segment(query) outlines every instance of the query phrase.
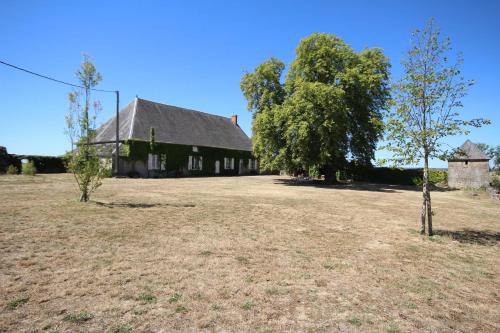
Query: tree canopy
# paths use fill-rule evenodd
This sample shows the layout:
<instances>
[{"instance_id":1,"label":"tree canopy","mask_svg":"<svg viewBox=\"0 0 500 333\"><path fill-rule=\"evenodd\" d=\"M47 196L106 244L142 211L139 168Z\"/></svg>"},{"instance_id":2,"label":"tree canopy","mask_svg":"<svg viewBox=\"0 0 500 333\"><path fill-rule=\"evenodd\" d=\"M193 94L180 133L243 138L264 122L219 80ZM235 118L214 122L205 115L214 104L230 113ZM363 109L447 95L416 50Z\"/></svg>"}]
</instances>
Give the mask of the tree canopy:
<instances>
[{"instance_id":1,"label":"tree canopy","mask_svg":"<svg viewBox=\"0 0 500 333\"><path fill-rule=\"evenodd\" d=\"M383 128L382 111L388 106L389 94L389 62L380 49L374 48L356 52L340 38L331 34L315 33L301 41L296 50L296 57L290 65L284 83L282 79L285 66L283 62L273 58L257 66L253 72L245 74L241 81L241 89L248 102L248 110L254 113L252 128L253 136L254 154L259 158L262 169L282 169L291 172L316 167L323 170L327 180L332 180L335 171L350 161L365 165L370 164L374 157L377 142L381 137Z\"/></svg>"},{"instance_id":2,"label":"tree canopy","mask_svg":"<svg viewBox=\"0 0 500 333\"><path fill-rule=\"evenodd\" d=\"M384 147L393 153L392 161L396 164L415 164L424 161L423 186L423 200L421 218L421 234L425 233L427 218L428 233L432 236L432 215L430 191L428 183L429 158L437 158L444 159L450 154L443 139L449 136L468 133L467 127L479 127L490 122L480 118L468 120L463 120L457 110L462 107L462 99L473 82L465 80L460 71L460 66L463 60L460 54L453 54L450 39L443 37L431 18L424 28L413 33L409 50L402 62L404 69L403 77L396 83L393 90L394 106L386 115L387 145Z\"/></svg>"}]
</instances>

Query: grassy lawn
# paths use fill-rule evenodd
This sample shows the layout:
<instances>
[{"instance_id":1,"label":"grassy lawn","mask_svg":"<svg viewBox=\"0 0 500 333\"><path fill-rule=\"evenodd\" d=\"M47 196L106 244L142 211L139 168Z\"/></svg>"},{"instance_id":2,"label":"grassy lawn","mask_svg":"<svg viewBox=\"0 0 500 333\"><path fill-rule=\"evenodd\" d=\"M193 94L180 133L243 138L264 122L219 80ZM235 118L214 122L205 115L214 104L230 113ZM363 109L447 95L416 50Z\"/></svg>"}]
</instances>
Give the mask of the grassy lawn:
<instances>
[{"instance_id":1,"label":"grassy lawn","mask_svg":"<svg viewBox=\"0 0 500 333\"><path fill-rule=\"evenodd\" d=\"M458 191L433 193L434 221L438 236L422 238L418 233L421 193L411 189L386 186L296 186L277 176L171 179L107 179L88 205L79 203L71 175L0 176L0 331L97 332L219 331L272 332L276 331L325 332L498 332L500 328L500 205L484 195Z\"/></svg>"}]
</instances>

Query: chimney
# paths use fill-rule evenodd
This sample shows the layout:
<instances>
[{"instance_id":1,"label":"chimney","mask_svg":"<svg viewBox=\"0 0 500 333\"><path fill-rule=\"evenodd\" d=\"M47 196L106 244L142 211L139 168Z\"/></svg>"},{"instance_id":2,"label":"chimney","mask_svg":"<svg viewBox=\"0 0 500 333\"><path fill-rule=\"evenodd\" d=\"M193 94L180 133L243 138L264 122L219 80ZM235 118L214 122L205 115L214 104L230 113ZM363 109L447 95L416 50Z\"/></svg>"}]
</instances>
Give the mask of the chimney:
<instances>
[{"instance_id":1,"label":"chimney","mask_svg":"<svg viewBox=\"0 0 500 333\"><path fill-rule=\"evenodd\" d=\"M231 118L232 123L237 126L238 126L238 116L236 115L232 115Z\"/></svg>"}]
</instances>

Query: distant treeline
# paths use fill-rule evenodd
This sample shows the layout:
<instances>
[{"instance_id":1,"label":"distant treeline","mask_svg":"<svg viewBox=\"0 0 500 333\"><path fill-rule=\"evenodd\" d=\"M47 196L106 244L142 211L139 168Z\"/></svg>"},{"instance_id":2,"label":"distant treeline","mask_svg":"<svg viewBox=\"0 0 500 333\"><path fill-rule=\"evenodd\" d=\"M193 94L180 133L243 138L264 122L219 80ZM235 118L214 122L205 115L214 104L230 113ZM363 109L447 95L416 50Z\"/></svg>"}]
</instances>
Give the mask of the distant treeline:
<instances>
[{"instance_id":1,"label":"distant treeline","mask_svg":"<svg viewBox=\"0 0 500 333\"><path fill-rule=\"evenodd\" d=\"M5 173L9 165L13 165L20 173L22 162L22 160L28 160L33 162L35 166L38 173L65 173L67 170L67 164L64 158L65 157L55 156L22 155L8 154L5 148L1 147L0 152L0 173Z\"/></svg>"},{"instance_id":2,"label":"distant treeline","mask_svg":"<svg viewBox=\"0 0 500 333\"><path fill-rule=\"evenodd\" d=\"M346 170L346 177L356 181L363 181L375 183L401 185L422 185L423 173L423 169L407 169L399 168L377 167L353 167ZM429 169L429 182L433 184L447 183L447 170L441 169Z\"/></svg>"}]
</instances>

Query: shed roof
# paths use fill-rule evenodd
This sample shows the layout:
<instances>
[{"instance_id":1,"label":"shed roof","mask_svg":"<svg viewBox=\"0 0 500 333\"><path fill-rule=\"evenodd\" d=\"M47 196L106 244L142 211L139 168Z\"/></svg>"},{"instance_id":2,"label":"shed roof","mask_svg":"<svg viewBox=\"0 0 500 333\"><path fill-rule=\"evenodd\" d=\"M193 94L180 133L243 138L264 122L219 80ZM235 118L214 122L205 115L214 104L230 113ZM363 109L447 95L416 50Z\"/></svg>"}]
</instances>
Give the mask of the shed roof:
<instances>
[{"instance_id":1,"label":"shed roof","mask_svg":"<svg viewBox=\"0 0 500 333\"><path fill-rule=\"evenodd\" d=\"M484 152L481 151L477 145L473 143L469 140L466 140L457 150L457 152L449 159L452 160L489 160L489 157L486 156Z\"/></svg>"},{"instance_id":2,"label":"shed roof","mask_svg":"<svg viewBox=\"0 0 500 333\"><path fill-rule=\"evenodd\" d=\"M157 142L231 149L248 151L252 150L251 141L239 126L232 123L230 118L220 116L136 98L120 111L119 117L120 121L119 137L120 141L131 139L149 141L151 127L155 128L155 138ZM98 128L94 143L115 141L116 121L115 116Z\"/></svg>"}]
</instances>

